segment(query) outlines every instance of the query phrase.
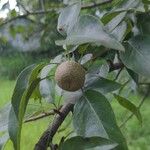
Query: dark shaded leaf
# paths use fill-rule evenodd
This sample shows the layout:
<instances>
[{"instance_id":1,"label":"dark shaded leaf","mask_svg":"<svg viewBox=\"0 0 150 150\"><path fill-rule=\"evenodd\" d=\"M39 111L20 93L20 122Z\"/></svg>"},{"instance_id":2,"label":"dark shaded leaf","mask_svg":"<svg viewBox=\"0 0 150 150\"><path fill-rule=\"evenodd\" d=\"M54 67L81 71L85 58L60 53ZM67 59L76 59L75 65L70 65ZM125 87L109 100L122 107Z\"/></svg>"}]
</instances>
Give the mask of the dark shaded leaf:
<instances>
[{"instance_id":1,"label":"dark shaded leaf","mask_svg":"<svg viewBox=\"0 0 150 150\"><path fill-rule=\"evenodd\" d=\"M59 150L70 150L71 147L71 150L86 150L90 148L93 148L98 146L99 148L99 150L101 150L101 148L105 147L105 150L109 150L116 147L117 145L117 144L107 139L106 139L99 137L94 137L84 138L80 136L75 136L77 137L73 137L69 139L68 139L60 146Z\"/></svg>"},{"instance_id":2,"label":"dark shaded leaf","mask_svg":"<svg viewBox=\"0 0 150 150\"><path fill-rule=\"evenodd\" d=\"M137 26L140 32L140 34L144 34L142 35L146 34L150 34L150 13L141 13L143 14L138 14L137 17Z\"/></svg>"},{"instance_id":3,"label":"dark shaded leaf","mask_svg":"<svg viewBox=\"0 0 150 150\"><path fill-rule=\"evenodd\" d=\"M133 71L127 68L126 67L127 71L132 78L135 82L136 83L138 83L139 77L139 75Z\"/></svg>"}]
</instances>

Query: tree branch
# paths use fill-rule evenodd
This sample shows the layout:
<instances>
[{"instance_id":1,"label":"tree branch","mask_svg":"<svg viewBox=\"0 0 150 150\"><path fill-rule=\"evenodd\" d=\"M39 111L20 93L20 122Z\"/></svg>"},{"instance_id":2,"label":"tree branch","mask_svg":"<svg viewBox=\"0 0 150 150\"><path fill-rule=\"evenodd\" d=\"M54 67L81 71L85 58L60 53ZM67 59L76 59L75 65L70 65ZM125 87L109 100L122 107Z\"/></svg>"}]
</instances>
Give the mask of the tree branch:
<instances>
[{"instance_id":1,"label":"tree branch","mask_svg":"<svg viewBox=\"0 0 150 150\"><path fill-rule=\"evenodd\" d=\"M44 112L38 115L39 116L31 117L29 118L24 121L24 123L26 123L34 121L47 117L51 115L54 115L55 113L55 111L53 109L52 111L46 112Z\"/></svg>"},{"instance_id":2,"label":"tree branch","mask_svg":"<svg viewBox=\"0 0 150 150\"><path fill-rule=\"evenodd\" d=\"M22 4L18 3L18 5L22 5L21 6L26 12L25 14L16 16L16 17L6 20L2 23L1 22L0 27L7 24L7 23L11 23L12 21L22 18L26 18L30 15L41 15L51 13L53 11L54 11L58 12L61 8L56 7L45 10L31 11L27 10ZM99 3L94 4L92 3L86 5L82 5L81 9L89 9L97 7L108 3L112 2L112 0L106 0L106 1Z\"/></svg>"},{"instance_id":3,"label":"tree branch","mask_svg":"<svg viewBox=\"0 0 150 150\"><path fill-rule=\"evenodd\" d=\"M54 7L53 9L49 9L45 11L44 10L31 12L29 10L28 13L22 14L24 15L19 15L10 19L6 20L2 23L0 24L0 28L1 27L9 23L10 23L15 20L22 18L26 18L30 15L36 15L47 14L53 11L57 11L56 10Z\"/></svg>"},{"instance_id":4,"label":"tree branch","mask_svg":"<svg viewBox=\"0 0 150 150\"><path fill-rule=\"evenodd\" d=\"M47 148L51 145L53 137L62 123L63 123L64 120L71 110L72 112L73 110L74 104L70 103L68 103L64 105L60 110L60 113L61 114L57 115L52 124L52 126L48 127L48 128L43 134L36 145L35 146L34 150L47 150ZM51 149L55 149L54 147L56 146L52 146L53 148Z\"/></svg>"},{"instance_id":5,"label":"tree branch","mask_svg":"<svg viewBox=\"0 0 150 150\"><path fill-rule=\"evenodd\" d=\"M146 93L142 99L138 106L139 111L140 109L149 95L150 89L150 85ZM135 115L133 113L130 115L129 116L119 127L121 128Z\"/></svg>"},{"instance_id":6,"label":"tree branch","mask_svg":"<svg viewBox=\"0 0 150 150\"><path fill-rule=\"evenodd\" d=\"M17 0L17 5L21 7L26 13L30 13L29 12L26 8L21 2Z\"/></svg>"}]
</instances>

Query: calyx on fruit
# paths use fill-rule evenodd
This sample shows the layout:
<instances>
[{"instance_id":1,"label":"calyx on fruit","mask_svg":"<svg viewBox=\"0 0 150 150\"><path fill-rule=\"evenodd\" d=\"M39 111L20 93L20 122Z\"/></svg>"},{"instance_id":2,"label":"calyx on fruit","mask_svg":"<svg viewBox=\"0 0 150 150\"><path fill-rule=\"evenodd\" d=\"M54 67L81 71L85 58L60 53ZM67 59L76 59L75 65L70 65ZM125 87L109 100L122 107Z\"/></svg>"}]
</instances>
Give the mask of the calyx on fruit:
<instances>
[{"instance_id":1,"label":"calyx on fruit","mask_svg":"<svg viewBox=\"0 0 150 150\"><path fill-rule=\"evenodd\" d=\"M72 91L76 91L82 88L84 84L86 71L85 70L80 64L74 61L68 61L61 63L57 68L55 74L55 79L59 87L63 89L63 90Z\"/></svg>"}]
</instances>

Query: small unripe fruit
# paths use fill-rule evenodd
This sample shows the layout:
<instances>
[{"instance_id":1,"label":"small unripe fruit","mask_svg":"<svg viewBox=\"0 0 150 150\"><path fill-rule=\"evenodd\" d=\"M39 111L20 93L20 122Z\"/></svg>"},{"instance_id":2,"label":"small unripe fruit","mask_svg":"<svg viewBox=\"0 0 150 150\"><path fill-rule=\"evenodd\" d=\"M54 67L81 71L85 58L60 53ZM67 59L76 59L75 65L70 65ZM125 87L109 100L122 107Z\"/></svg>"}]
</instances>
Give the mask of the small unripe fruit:
<instances>
[{"instance_id":1,"label":"small unripe fruit","mask_svg":"<svg viewBox=\"0 0 150 150\"><path fill-rule=\"evenodd\" d=\"M61 63L57 68L55 74L55 79L59 87L63 89L63 90L72 91L76 91L82 88L84 84L86 71L85 70L80 64L74 61L68 61Z\"/></svg>"}]
</instances>

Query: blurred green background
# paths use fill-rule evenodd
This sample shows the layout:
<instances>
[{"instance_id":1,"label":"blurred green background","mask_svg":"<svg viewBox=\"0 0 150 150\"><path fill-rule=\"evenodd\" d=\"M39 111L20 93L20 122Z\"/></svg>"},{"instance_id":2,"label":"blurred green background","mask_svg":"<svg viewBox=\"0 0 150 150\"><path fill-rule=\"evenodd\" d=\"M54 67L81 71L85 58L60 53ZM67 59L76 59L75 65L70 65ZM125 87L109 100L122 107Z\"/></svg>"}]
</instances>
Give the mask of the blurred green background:
<instances>
[{"instance_id":1,"label":"blurred green background","mask_svg":"<svg viewBox=\"0 0 150 150\"><path fill-rule=\"evenodd\" d=\"M129 145L129 150L149 150L150 148L150 121L150 116L149 118L150 111L149 107L150 103L150 99L147 99L141 109L141 113L143 118L143 122L142 127L139 123L135 117L134 117L130 120L128 122L124 128L122 128L122 132L123 132L126 138ZM21 144L22 150L33 149L34 145L37 141L42 133L47 128L48 124L52 122L52 118L48 117L47 118L37 121L29 123L24 124L23 126ZM10 99L15 84L15 80L10 80L6 78L2 77L0 79L0 107L4 106ZM117 119L119 125L125 118L125 116L127 117L130 113L128 112L123 108L114 100L113 99L112 103ZM132 97L133 103L138 104L139 103L142 96L137 96L131 95L130 100ZM66 134L69 132L64 130L58 134L56 141L59 142L64 132ZM13 150L12 147L12 142L11 144L10 140L6 146L6 150ZM34 105L31 108L31 109L37 106L31 100L30 105ZM42 105L38 108L41 109Z\"/></svg>"}]
</instances>

